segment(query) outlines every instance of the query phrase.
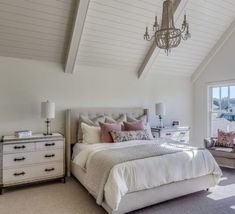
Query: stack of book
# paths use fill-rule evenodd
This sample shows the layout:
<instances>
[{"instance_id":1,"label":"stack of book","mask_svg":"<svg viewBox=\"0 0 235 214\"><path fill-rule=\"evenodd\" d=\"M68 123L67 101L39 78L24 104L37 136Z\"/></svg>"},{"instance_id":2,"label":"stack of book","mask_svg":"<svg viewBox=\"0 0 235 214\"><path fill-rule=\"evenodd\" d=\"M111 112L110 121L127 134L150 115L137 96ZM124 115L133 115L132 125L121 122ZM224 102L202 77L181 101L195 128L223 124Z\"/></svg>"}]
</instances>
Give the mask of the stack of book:
<instances>
[{"instance_id":1,"label":"stack of book","mask_svg":"<svg viewBox=\"0 0 235 214\"><path fill-rule=\"evenodd\" d=\"M21 131L16 131L15 133L15 137L21 138L25 138L33 136L32 135L32 131L28 130L25 130Z\"/></svg>"}]
</instances>

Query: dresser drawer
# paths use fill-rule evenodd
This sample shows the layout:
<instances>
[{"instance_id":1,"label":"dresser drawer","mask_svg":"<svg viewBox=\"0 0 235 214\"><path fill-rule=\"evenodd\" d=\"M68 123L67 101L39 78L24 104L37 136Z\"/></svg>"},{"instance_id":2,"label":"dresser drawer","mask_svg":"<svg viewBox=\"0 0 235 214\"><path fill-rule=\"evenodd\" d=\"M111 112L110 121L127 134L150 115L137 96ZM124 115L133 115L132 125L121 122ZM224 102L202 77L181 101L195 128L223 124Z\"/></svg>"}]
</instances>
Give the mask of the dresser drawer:
<instances>
[{"instance_id":1,"label":"dresser drawer","mask_svg":"<svg viewBox=\"0 0 235 214\"><path fill-rule=\"evenodd\" d=\"M63 148L64 146L64 141L45 141L43 142L37 142L36 145L36 149L39 150L45 149L50 150L48 149Z\"/></svg>"},{"instance_id":2,"label":"dresser drawer","mask_svg":"<svg viewBox=\"0 0 235 214\"><path fill-rule=\"evenodd\" d=\"M29 164L33 164L34 162L34 157L33 153L20 153L16 154L4 154L3 157L3 168L4 168L15 166L20 166Z\"/></svg>"},{"instance_id":3,"label":"dresser drawer","mask_svg":"<svg viewBox=\"0 0 235 214\"><path fill-rule=\"evenodd\" d=\"M62 161L64 158L64 150L62 149L57 149L53 150L47 151L36 152L35 157L36 162L39 163L49 162L56 161Z\"/></svg>"},{"instance_id":4,"label":"dresser drawer","mask_svg":"<svg viewBox=\"0 0 235 214\"><path fill-rule=\"evenodd\" d=\"M35 143L17 143L15 144L9 144L3 145L3 154L14 153L25 152L34 151L35 149Z\"/></svg>"},{"instance_id":5,"label":"dresser drawer","mask_svg":"<svg viewBox=\"0 0 235 214\"><path fill-rule=\"evenodd\" d=\"M64 172L64 169L63 162L54 162L56 163L37 165L39 166L27 167L23 167L15 169L11 169L3 170L3 183L4 185L11 184L15 183L15 184L19 183L28 182L39 180L47 179L59 176L63 176Z\"/></svg>"},{"instance_id":6,"label":"dresser drawer","mask_svg":"<svg viewBox=\"0 0 235 214\"><path fill-rule=\"evenodd\" d=\"M161 132L161 137L164 138L172 138L174 136L174 132Z\"/></svg>"},{"instance_id":7,"label":"dresser drawer","mask_svg":"<svg viewBox=\"0 0 235 214\"><path fill-rule=\"evenodd\" d=\"M33 164L47 162L63 160L63 150L61 149L55 149L57 150L43 151L27 153L9 154L7 154L3 155L3 168L11 167L28 165Z\"/></svg>"}]
</instances>

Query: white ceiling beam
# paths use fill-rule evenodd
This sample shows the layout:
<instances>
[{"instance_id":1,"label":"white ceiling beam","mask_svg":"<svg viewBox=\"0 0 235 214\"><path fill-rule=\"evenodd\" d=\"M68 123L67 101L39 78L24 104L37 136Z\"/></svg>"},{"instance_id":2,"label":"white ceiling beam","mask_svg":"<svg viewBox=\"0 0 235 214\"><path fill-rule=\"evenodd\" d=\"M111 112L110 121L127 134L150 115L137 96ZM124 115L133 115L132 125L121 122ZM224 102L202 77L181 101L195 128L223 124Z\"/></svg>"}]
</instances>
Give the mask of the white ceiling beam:
<instances>
[{"instance_id":1,"label":"white ceiling beam","mask_svg":"<svg viewBox=\"0 0 235 214\"><path fill-rule=\"evenodd\" d=\"M82 35L85 22L87 13L89 6L90 0L80 0L78 6L77 13L76 11L74 26L72 36L70 43L69 50L67 55L67 59L65 65L65 72L68 73L72 73L74 72L77 58L79 47Z\"/></svg>"},{"instance_id":2,"label":"white ceiling beam","mask_svg":"<svg viewBox=\"0 0 235 214\"><path fill-rule=\"evenodd\" d=\"M141 79L145 77L151 68L157 57L160 52L160 51L159 47L158 49L155 42L154 41L148 52L140 67L138 71L138 78ZM189 0L173 0L173 11L176 24L179 19L181 14L183 13L186 6Z\"/></svg>"},{"instance_id":3,"label":"white ceiling beam","mask_svg":"<svg viewBox=\"0 0 235 214\"><path fill-rule=\"evenodd\" d=\"M197 80L202 74L210 63L221 49L229 38L230 38L235 31L235 19L226 31L221 37L219 40L212 49L203 61L198 67L196 71L192 74L191 79L192 82L198 81Z\"/></svg>"}]
</instances>

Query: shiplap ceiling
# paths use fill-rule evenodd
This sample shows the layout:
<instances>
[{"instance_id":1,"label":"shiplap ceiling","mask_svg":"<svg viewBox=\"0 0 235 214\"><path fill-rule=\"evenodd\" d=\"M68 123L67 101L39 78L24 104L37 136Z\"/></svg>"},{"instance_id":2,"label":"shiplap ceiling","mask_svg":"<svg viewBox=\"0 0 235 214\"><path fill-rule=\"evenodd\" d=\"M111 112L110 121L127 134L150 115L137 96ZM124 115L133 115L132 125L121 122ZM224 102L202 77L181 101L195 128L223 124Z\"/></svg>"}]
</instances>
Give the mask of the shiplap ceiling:
<instances>
[{"instance_id":1,"label":"shiplap ceiling","mask_svg":"<svg viewBox=\"0 0 235 214\"><path fill-rule=\"evenodd\" d=\"M156 13L161 18L163 0L133 0L129 1L123 0L91 0L86 19L83 33L78 53L77 64L93 66L104 66L129 69L138 71L151 45L151 41L150 43L143 40L143 33L147 24L151 28ZM185 10L187 12L192 38L187 41L183 41L178 48L172 50L171 54L167 57L163 50L160 52L152 66L151 72L157 72L184 75L190 76L194 72L230 25L235 18L235 0L189 0ZM178 20L177 26L181 26L183 15Z\"/></svg>"},{"instance_id":2,"label":"shiplap ceiling","mask_svg":"<svg viewBox=\"0 0 235 214\"><path fill-rule=\"evenodd\" d=\"M89 6L82 35L81 41L79 46L77 60L76 64L100 67L118 68L133 71L137 73L152 44L151 42L144 41L143 36L146 25L151 28L156 13L161 18L163 0L90 0ZM70 41L72 34L72 30L77 8L78 0L0 0L0 56L6 56L60 62L65 63ZM187 12L192 38L187 41L183 41L178 48L172 50L171 54L167 57L163 50L158 55L151 68L151 72L157 72L191 76L215 45L229 26L235 19L235 0L188 0L185 11ZM183 18L183 13L175 25L180 26Z\"/></svg>"},{"instance_id":3,"label":"shiplap ceiling","mask_svg":"<svg viewBox=\"0 0 235 214\"><path fill-rule=\"evenodd\" d=\"M0 55L5 56L21 58L25 58L50 61L64 62L72 30L75 7L76 9L77 0L0 0Z\"/></svg>"}]
</instances>

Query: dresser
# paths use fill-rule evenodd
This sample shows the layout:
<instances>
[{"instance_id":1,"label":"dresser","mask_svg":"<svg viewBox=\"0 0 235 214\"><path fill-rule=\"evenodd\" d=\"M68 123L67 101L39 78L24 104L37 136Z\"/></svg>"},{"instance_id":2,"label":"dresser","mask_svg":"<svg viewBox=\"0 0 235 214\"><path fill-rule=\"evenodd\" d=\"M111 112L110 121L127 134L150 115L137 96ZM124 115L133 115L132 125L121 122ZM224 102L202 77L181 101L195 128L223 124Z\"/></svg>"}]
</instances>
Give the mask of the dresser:
<instances>
[{"instance_id":1,"label":"dresser","mask_svg":"<svg viewBox=\"0 0 235 214\"><path fill-rule=\"evenodd\" d=\"M65 183L65 143L64 138L60 133L55 133L50 136L44 136L43 134L39 134L26 138L17 138L13 136L3 136L1 144L1 167L0 165L1 173L0 179L1 183L1 194L4 189L13 186L27 184L35 182L47 181L49 180L60 179Z\"/></svg>"},{"instance_id":2,"label":"dresser","mask_svg":"<svg viewBox=\"0 0 235 214\"><path fill-rule=\"evenodd\" d=\"M188 144L189 143L190 135L190 128L188 127L179 127L175 128L173 127L171 128L151 128L152 133L155 139L156 138L160 138L158 137L165 138L169 138L173 140L175 140L179 142Z\"/></svg>"}]
</instances>

